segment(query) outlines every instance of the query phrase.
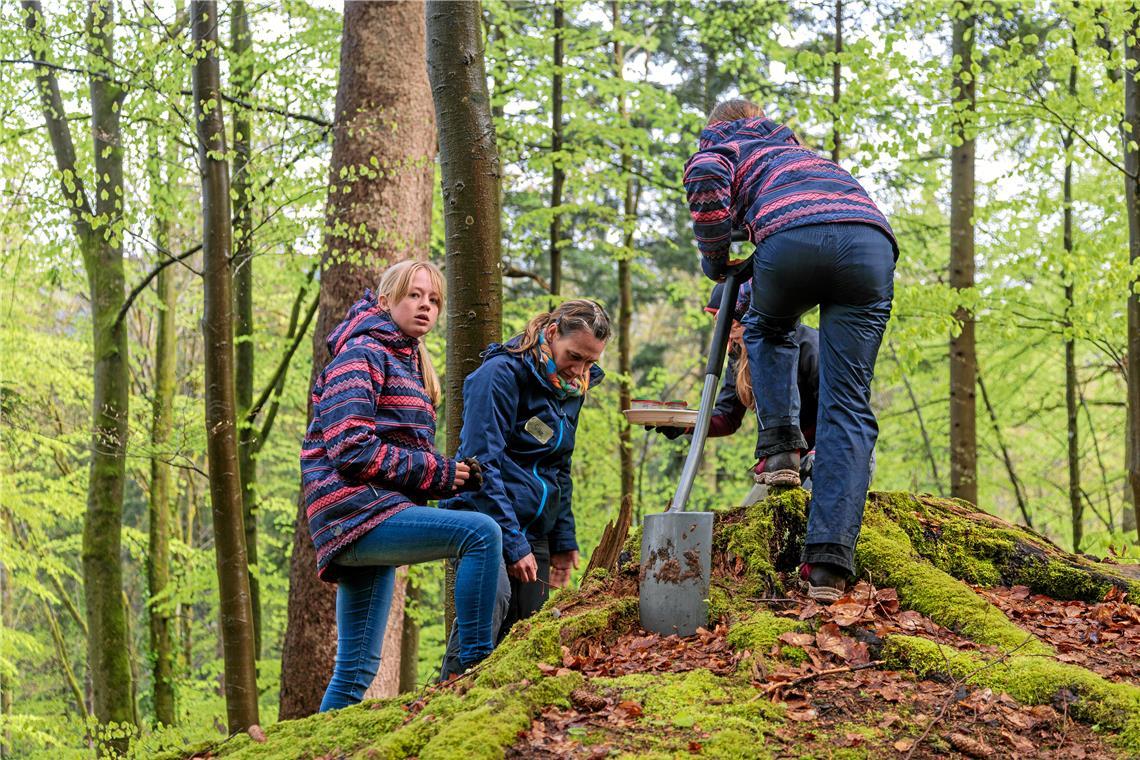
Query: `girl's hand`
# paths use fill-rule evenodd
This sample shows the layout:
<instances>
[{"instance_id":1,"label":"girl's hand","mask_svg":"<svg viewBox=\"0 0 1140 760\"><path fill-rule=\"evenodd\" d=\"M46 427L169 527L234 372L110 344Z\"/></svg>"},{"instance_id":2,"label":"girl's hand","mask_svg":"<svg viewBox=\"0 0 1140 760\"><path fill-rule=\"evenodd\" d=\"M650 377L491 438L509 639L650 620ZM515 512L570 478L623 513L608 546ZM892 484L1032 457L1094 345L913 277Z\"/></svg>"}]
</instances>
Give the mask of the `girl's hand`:
<instances>
[{"instance_id":1,"label":"girl's hand","mask_svg":"<svg viewBox=\"0 0 1140 760\"><path fill-rule=\"evenodd\" d=\"M453 488L456 490L460 489L466 482L470 475L470 470L469 465L462 461L458 461L456 464L456 470L453 484Z\"/></svg>"},{"instance_id":2,"label":"girl's hand","mask_svg":"<svg viewBox=\"0 0 1140 760\"><path fill-rule=\"evenodd\" d=\"M579 554L576 549L563 552L558 552L551 555L550 582L552 586L563 588L569 585L572 569L576 569L579 565Z\"/></svg>"},{"instance_id":3,"label":"girl's hand","mask_svg":"<svg viewBox=\"0 0 1140 760\"><path fill-rule=\"evenodd\" d=\"M538 580L537 571L537 563L533 551L518 561L507 566L507 572L509 576L521 581L532 583Z\"/></svg>"}]
</instances>

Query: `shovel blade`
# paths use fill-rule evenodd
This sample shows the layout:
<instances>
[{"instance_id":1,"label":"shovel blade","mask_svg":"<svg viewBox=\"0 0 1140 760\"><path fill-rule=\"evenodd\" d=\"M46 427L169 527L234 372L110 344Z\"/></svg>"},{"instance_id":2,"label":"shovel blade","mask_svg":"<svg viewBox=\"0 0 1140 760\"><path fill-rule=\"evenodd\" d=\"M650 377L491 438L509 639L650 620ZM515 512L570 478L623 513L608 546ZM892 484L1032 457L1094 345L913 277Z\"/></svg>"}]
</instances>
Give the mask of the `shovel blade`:
<instances>
[{"instance_id":1,"label":"shovel blade","mask_svg":"<svg viewBox=\"0 0 1140 760\"><path fill-rule=\"evenodd\" d=\"M711 572L711 557L713 512L666 512L645 517L641 547L640 592L640 623L645 630L662 635L690 636L708 623L708 597Z\"/></svg>"}]
</instances>

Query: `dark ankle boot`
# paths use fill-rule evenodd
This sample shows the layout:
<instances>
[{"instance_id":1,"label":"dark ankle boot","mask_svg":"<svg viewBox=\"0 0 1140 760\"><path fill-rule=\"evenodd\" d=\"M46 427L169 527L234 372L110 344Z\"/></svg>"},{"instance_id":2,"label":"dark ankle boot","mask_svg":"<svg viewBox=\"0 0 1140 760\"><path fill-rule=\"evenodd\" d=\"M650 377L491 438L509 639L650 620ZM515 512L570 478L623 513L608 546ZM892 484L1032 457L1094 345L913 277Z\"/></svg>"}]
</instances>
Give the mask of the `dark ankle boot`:
<instances>
[{"instance_id":1,"label":"dark ankle boot","mask_svg":"<svg viewBox=\"0 0 1140 760\"><path fill-rule=\"evenodd\" d=\"M760 460L755 469L757 482L765 485L777 487L797 487L801 485L799 470L800 466L800 454L798 450L793 450L768 455Z\"/></svg>"}]
</instances>

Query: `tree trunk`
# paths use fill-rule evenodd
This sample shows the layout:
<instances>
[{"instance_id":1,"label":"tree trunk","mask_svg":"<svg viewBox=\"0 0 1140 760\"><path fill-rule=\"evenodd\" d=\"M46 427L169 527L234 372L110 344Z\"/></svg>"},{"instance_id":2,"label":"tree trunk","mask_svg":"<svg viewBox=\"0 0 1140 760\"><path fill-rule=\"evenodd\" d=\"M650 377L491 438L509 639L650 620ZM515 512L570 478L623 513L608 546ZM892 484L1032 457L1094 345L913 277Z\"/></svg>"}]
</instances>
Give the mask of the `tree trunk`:
<instances>
[{"instance_id":1,"label":"tree trunk","mask_svg":"<svg viewBox=\"0 0 1140 760\"><path fill-rule=\"evenodd\" d=\"M205 410L210 489L220 601L220 626L223 655L228 730L233 734L259 723L255 664L256 656L245 542L235 420L233 324L231 282L232 223L230 205L229 167L224 157L226 149L217 48L217 4L211 0L195 0L191 5L193 40L198 57L193 67L193 94L202 187L205 374Z\"/></svg>"},{"instance_id":2,"label":"tree trunk","mask_svg":"<svg viewBox=\"0 0 1140 760\"><path fill-rule=\"evenodd\" d=\"M839 107L842 91L842 66L838 56L843 52L843 0L835 0L835 6L834 19L835 25L833 50L836 56L832 69L832 102L833 108L832 153L831 158L833 162L839 163L841 152L841 135L839 121Z\"/></svg>"},{"instance_id":3,"label":"tree trunk","mask_svg":"<svg viewBox=\"0 0 1140 760\"><path fill-rule=\"evenodd\" d=\"M1135 523L1140 524L1140 335L1140 279L1133 279L1127 298L1127 401L1130 419L1125 432L1126 440L1128 489L1136 518ZM1125 140L1126 206L1129 228L1129 259L1134 269L1140 257L1140 149L1134 145L1135 135L1140 134L1140 86L1133 76L1125 76L1125 120L1131 127ZM1125 55L1127 60L1140 63L1140 15L1133 15L1133 26L1125 42Z\"/></svg>"},{"instance_id":4,"label":"tree trunk","mask_svg":"<svg viewBox=\"0 0 1140 760\"><path fill-rule=\"evenodd\" d=\"M954 11L969 10L965 18L955 17L953 24L953 102L964 110L955 111L955 144L951 154L950 269L950 286L957 291L974 287L974 222L975 184L974 177L975 147L974 132L975 82L972 70L973 38L976 19L969 4L955 3ZM976 402L975 388L976 372L975 324L973 315L963 306L954 311L961 330L950 342L950 412L951 496L974 503L978 500L977 481Z\"/></svg>"},{"instance_id":5,"label":"tree trunk","mask_svg":"<svg viewBox=\"0 0 1140 760\"><path fill-rule=\"evenodd\" d=\"M172 629L173 619L168 609L169 601L156 606L154 601L166 588L170 580L170 540L172 467L163 460L167 455L172 428L177 362L177 346L175 270L167 266L157 277L157 293L160 306L155 347L155 372L151 443L155 455L151 458L151 476L149 510L148 587L151 599L149 613L150 646L152 655L152 684L155 719L159 725L175 725L174 671ZM170 222L165 209L157 202L153 202L156 215L156 244L168 250ZM163 182L158 167L154 164L150 180L153 184ZM161 149L156 144L152 154L158 155Z\"/></svg>"},{"instance_id":6,"label":"tree trunk","mask_svg":"<svg viewBox=\"0 0 1140 760\"><path fill-rule=\"evenodd\" d=\"M492 114L489 109L480 21L481 2L453 3L429 0L426 7L429 35L428 70L432 88L439 138L446 241L447 313L447 343L445 387L447 429L446 452L453 455L458 448L463 408L462 388L464 379L481 363L480 354L488 344L501 339L502 264L501 259L501 175ZM449 563L444 582L445 632L449 634L454 618L454 568ZM552 282L551 293L559 292Z\"/></svg>"},{"instance_id":7,"label":"tree trunk","mask_svg":"<svg viewBox=\"0 0 1140 760\"><path fill-rule=\"evenodd\" d=\"M562 216L560 211L565 177L565 173L562 166L563 120L563 94L562 83L564 11L562 0L553 0L553 38L551 128L551 147L552 179L551 202L552 215L550 226L549 256L551 269L550 290L551 294L557 296L561 294L562 271L561 260L561 250L562 236L561 228Z\"/></svg>"},{"instance_id":8,"label":"tree trunk","mask_svg":"<svg viewBox=\"0 0 1140 760\"><path fill-rule=\"evenodd\" d=\"M233 198L234 240L233 263L235 354L235 390L239 428L238 461L242 492L243 519L249 574L249 585L255 637L255 654L260 657L262 638L260 593L257 575L258 553L256 448L255 425L245 421L253 401L255 360L254 355L252 306L253 268L253 190L250 177L252 115L249 109L235 105L233 115ZM231 19L232 80L235 97L244 102L251 102L253 83L251 55L252 43L245 0L235 0L230 7Z\"/></svg>"},{"instance_id":9,"label":"tree trunk","mask_svg":"<svg viewBox=\"0 0 1140 760\"><path fill-rule=\"evenodd\" d=\"M1074 130L1068 129L1061 134L1064 154L1063 201L1063 256L1062 277L1064 285L1065 307L1065 392L1067 416L1067 442L1069 490L1073 551L1080 552L1083 540L1083 512L1084 504L1081 493L1078 415L1078 390L1072 315L1075 305L1074 299L1072 185L1073 165L1071 152L1074 140ZM1070 66L1068 85L1069 95L1075 97L1077 89L1077 66ZM1073 53L1078 53L1076 39L1072 38Z\"/></svg>"},{"instance_id":10,"label":"tree trunk","mask_svg":"<svg viewBox=\"0 0 1140 760\"><path fill-rule=\"evenodd\" d=\"M499 188L501 173L487 91L480 24L481 2L451 3L434 0L427 2L427 21L429 29L428 66L437 117L446 236L447 310L446 412L448 453L457 450L462 417L462 382L480 364L480 352L501 337L501 276Z\"/></svg>"},{"instance_id":11,"label":"tree trunk","mask_svg":"<svg viewBox=\"0 0 1140 760\"><path fill-rule=\"evenodd\" d=\"M632 171L632 155L624 137L621 141L621 165L624 184L623 222L624 234L618 257L618 278L619 300L618 324L619 362L619 411L631 408L632 388L631 334L632 312L632 293L631 272L637 199ZM623 415L619 417L620 476L621 480L621 504L633 498L635 475L630 425ZM620 0L613 0L611 7L614 32L614 74L620 85L624 82L624 50L619 35L621 28ZM618 91L618 107L619 129L629 129L628 107L624 91Z\"/></svg>"},{"instance_id":12,"label":"tree trunk","mask_svg":"<svg viewBox=\"0 0 1140 760\"><path fill-rule=\"evenodd\" d=\"M386 266L408 258L426 258L429 246L435 133L425 66L423 5L400 2L347 2L345 6L330 182L340 192L330 193L322 267L319 315L313 336L313 381L329 361L326 338L366 288L375 288ZM287 627L282 657L281 719L297 718L317 712L331 673L336 649L334 588L317 580L315 557L303 504L299 508L291 560ZM399 676L394 647L380 666L395 685ZM402 616L393 602L389 626ZM382 172L374 171L371 158L379 160Z\"/></svg>"},{"instance_id":13,"label":"tree trunk","mask_svg":"<svg viewBox=\"0 0 1140 760\"><path fill-rule=\"evenodd\" d=\"M60 184L71 215L89 281L92 327L93 359L92 435L87 502L82 547L84 586L88 627L88 665L92 686L95 718L101 723L132 724L134 714L125 615L122 600L121 532L129 410L129 365L125 325L116 318L125 299L122 245L123 154L119 112L125 93L103 73L113 65L113 7L108 1L93 2L89 7L87 33L91 56L90 94L95 182L93 207L77 166L76 154L57 81L45 57L52 43L45 33L42 11L38 0L23 0L26 29L40 36L31 49L47 130L60 174L68 178ZM113 739L108 743L112 752L126 752L127 739ZM106 221L97 232L90 222L95 216Z\"/></svg>"},{"instance_id":14,"label":"tree trunk","mask_svg":"<svg viewBox=\"0 0 1140 760\"><path fill-rule=\"evenodd\" d=\"M420 615L420 605L424 602L421 587L410 578L405 585L405 599L402 634L400 641L400 668L398 692L402 694L415 691L418 686L419 646L420 626L412 612Z\"/></svg>"}]
</instances>

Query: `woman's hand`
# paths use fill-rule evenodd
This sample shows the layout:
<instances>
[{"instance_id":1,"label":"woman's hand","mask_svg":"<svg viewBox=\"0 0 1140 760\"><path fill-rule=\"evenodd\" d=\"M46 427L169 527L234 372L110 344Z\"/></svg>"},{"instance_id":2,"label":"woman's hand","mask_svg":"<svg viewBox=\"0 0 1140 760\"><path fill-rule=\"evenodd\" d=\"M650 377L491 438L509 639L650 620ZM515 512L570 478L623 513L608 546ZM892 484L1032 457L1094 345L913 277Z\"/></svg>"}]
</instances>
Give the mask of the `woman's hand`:
<instances>
[{"instance_id":1,"label":"woman's hand","mask_svg":"<svg viewBox=\"0 0 1140 760\"><path fill-rule=\"evenodd\" d=\"M579 567L579 552L575 550L554 553L551 555L550 584L555 587L564 588L569 585L572 570Z\"/></svg>"},{"instance_id":2,"label":"woman's hand","mask_svg":"<svg viewBox=\"0 0 1140 760\"><path fill-rule=\"evenodd\" d=\"M465 484L470 476L470 466L461 460L456 463L456 470L453 485L453 489L458 490Z\"/></svg>"},{"instance_id":3,"label":"woman's hand","mask_svg":"<svg viewBox=\"0 0 1140 760\"><path fill-rule=\"evenodd\" d=\"M538 580L537 569L537 563L533 551L520 560L507 566L507 572L509 576L515 578L520 581L532 583Z\"/></svg>"}]
</instances>

